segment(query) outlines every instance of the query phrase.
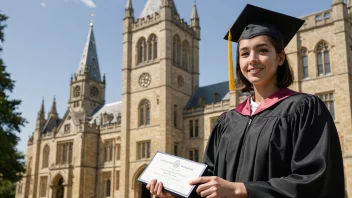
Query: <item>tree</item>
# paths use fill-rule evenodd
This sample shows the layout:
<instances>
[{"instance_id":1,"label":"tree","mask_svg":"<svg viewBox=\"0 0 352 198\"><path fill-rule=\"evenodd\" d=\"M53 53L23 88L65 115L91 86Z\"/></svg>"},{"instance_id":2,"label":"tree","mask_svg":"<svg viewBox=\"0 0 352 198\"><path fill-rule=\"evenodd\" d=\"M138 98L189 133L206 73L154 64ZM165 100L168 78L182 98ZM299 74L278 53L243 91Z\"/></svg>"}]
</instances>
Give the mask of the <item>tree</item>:
<instances>
[{"instance_id":1,"label":"tree","mask_svg":"<svg viewBox=\"0 0 352 198\"><path fill-rule=\"evenodd\" d=\"M13 183L7 180L0 180L0 197L3 198L14 198L15 196L16 189L16 185Z\"/></svg>"},{"instance_id":2,"label":"tree","mask_svg":"<svg viewBox=\"0 0 352 198\"><path fill-rule=\"evenodd\" d=\"M12 182L16 182L20 180L22 175L25 171L24 164L24 155L17 150L16 146L19 140L17 133L21 132L20 126L22 128L27 121L22 117L20 112L17 111L18 107L21 103L21 100L13 99L10 98L9 95L13 90L15 81L12 80L10 74L6 71L6 67L1 57L0 58L0 180ZM2 45L4 41L4 28L7 26L3 23L7 20L7 16L6 16L0 12L0 54L3 50Z\"/></svg>"}]
</instances>

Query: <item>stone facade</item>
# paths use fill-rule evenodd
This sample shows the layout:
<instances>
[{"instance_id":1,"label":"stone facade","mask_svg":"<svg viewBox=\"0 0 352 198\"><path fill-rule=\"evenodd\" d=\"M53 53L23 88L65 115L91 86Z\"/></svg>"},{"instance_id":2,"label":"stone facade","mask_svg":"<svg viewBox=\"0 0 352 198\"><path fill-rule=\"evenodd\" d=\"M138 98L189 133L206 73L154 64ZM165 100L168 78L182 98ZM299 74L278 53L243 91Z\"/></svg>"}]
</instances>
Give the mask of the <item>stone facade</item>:
<instances>
[{"instance_id":1,"label":"stone facade","mask_svg":"<svg viewBox=\"0 0 352 198\"><path fill-rule=\"evenodd\" d=\"M200 31L199 18L195 5L192 13L191 24L187 24L179 15L172 0L160 0L157 12L135 19L131 0L127 0L123 28L122 101L112 104L105 104L105 80L94 78L93 67L99 70L98 63L84 61L79 67L83 73L77 72L71 80L69 106L62 120L57 116L55 100L47 118L44 115L44 107L39 111L36 128L28 143L26 163L28 167L23 179L17 185L16 198L25 198L48 197L52 198L71 197L93 198L110 197L148 197L148 193L137 180L147 165L154 153L158 151L170 153L195 160L202 161L203 154L214 120L223 112L233 108L247 97L236 91L222 95L220 101L202 103L204 98L194 98L199 90L199 51ZM338 0L333 0L331 8L305 17L306 22L285 50L295 75L295 81L291 88L297 91L320 95L334 115L336 125L339 132L344 156L346 183L346 191L349 198L352 194L352 139L351 90L352 50L351 2L344 3ZM94 36L89 36L82 59L93 56L95 42ZM198 105L186 109L191 100L199 100ZM149 0L146 6L154 5ZM147 6L142 13L148 13Z\"/></svg>"}]
</instances>

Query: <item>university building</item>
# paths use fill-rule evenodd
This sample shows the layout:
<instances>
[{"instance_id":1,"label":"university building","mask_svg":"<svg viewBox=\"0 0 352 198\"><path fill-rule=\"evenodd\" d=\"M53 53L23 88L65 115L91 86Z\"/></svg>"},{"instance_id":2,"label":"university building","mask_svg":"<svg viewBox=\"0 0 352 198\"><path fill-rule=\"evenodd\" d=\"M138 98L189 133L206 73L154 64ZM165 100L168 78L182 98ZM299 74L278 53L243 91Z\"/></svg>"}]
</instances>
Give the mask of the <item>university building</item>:
<instances>
[{"instance_id":1,"label":"university building","mask_svg":"<svg viewBox=\"0 0 352 198\"><path fill-rule=\"evenodd\" d=\"M131 0L127 0L123 25L122 101L105 104L105 76L101 76L92 24L90 24L88 36L79 65L73 76L69 87L70 95L67 109L63 117L58 116L55 99L46 117L43 103L40 108L36 121L36 127L28 142L26 157L27 170L22 180L17 183L16 198L104 198L109 197L140 198L150 197L149 193L137 180L157 150L197 161L201 161L214 122L221 113L233 108L248 97L248 94L242 94L237 91L228 92L228 81L202 87L199 86L199 44L201 36L201 27L196 5L194 5L189 25L179 14L173 0L148 0L140 16L135 16ZM303 17L306 22L287 47L286 52L294 72L295 80L291 88L297 91L318 95L324 101L335 121L340 137L344 157L346 189L348 197L352 197L352 84L351 80L352 64L352 36L351 1L332 0L331 8Z\"/></svg>"}]
</instances>

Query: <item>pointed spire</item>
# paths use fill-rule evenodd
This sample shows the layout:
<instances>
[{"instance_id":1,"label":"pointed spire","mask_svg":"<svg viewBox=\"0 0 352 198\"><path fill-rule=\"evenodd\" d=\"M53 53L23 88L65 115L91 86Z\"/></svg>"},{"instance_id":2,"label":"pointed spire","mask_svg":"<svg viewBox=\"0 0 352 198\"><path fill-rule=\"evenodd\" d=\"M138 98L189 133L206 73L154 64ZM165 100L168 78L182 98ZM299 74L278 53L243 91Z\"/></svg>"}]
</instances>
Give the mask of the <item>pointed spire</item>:
<instances>
[{"instance_id":1,"label":"pointed spire","mask_svg":"<svg viewBox=\"0 0 352 198\"><path fill-rule=\"evenodd\" d=\"M45 120L45 116L44 103L44 99L43 97L42 102L40 109L38 113L37 120Z\"/></svg>"},{"instance_id":2,"label":"pointed spire","mask_svg":"<svg viewBox=\"0 0 352 198\"><path fill-rule=\"evenodd\" d=\"M88 72L88 76L92 79L101 82L100 70L99 65L97 54L96 44L94 35L93 30L93 23L91 20L90 25L90 27L86 43L84 48L79 66L76 72L77 75L85 75L85 72Z\"/></svg>"},{"instance_id":3,"label":"pointed spire","mask_svg":"<svg viewBox=\"0 0 352 198\"><path fill-rule=\"evenodd\" d=\"M133 9L132 6L132 0L127 0L126 9Z\"/></svg>"},{"instance_id":4,"label":"pointed spire","mask_svg":"<svg viewBox=\"0 0 352 198\"><path fill-rule=\"evenodd\" d=\"M143 10L139 18L143 18L147 16L147 15L151 15L157 12L159 13L161 7L171 7L172 10L175 15L179 16L179 15L174 2L173 0L147 0L147 1Z\"/></svg>"},{"instance_id":5,"label":"pointed spire","mask_svg":"<svg viewBox=\"0 0 352 198\"><path fill-rule=\"evenodd\" d=\"M194 4L192 12L192 16L191 19L199 19L198 13L196 5L196 0L194 0Z\"/></svg>"},{"instance_id":6,"label":"pointed spire","mask_svg":"<svg viewBox=\"0 0 352 198\"><path fill-rule=\"evenodd\" d=\"M57 116L58 115L57 112L56 103L56 99L54 96L53 103L51 109L49 113L49 116Z\"/></svg>"},{"instance_id":7,"label":"pointed spire","mask_svg":"<svg viewBox=\"0 0 352 198\"><path fill-rule=\"evenodd\" d=\"M191 27L195 28L199 28L200 26L198 13L196 4L196 0L194 0L194 4L192 12L191 21Z\"/></svg>"},{"instance_id":8,"label":"pointed spire","mask_svg":"<svg viewBox=\"0 0 352 198\"><path fill-rule=\"evenodd\" d=\"M127 0L125 11L125 18L132 17L133 19L134 15L134 11L132 5L132 0Z\"/></svg>"}]
</instances>

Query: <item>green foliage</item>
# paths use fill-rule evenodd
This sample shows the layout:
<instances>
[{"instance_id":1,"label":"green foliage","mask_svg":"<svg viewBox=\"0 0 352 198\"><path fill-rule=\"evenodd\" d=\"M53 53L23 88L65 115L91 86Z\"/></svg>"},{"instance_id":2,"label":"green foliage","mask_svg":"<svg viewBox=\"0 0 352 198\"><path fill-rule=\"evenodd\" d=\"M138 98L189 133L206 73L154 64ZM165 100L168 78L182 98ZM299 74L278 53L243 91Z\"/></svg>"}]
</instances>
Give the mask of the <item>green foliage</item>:
<instances>
[{"instance_id":1,"label":"green foliage","mask_svg":"<svg viewBox=\"0 0 352 198\"><path fill-rule=\"evenodd\" d=\"M7 180L0 180L0 197L3 198L13 198L15 197L16 187L15 183L13 183Z\"/></svg>"},{"instance_id":2,"label":"green foliage","mask_svg":"<svg viewBox=\"0 0 352 198\"><path fill-rule=\"evenodd\" d=\"M15 182L20 180L22 174L25 170L23 161L24 155L17 150L16 147L19 139L17 135L20 131L20 127L23 127L26 121L17 110L19 105L21 104L21 100L11 99L8 94L12 92L14 88L14 82L11 78L10 74L6 71L6 67L2 59L0 57L0 157L0 180L3 181L7 180L10 182ZM4 23L8 17L0 12L0 53L2 50L2 45L4 41L4 29L6 26Z\"/></svg>"}]
</instances>

